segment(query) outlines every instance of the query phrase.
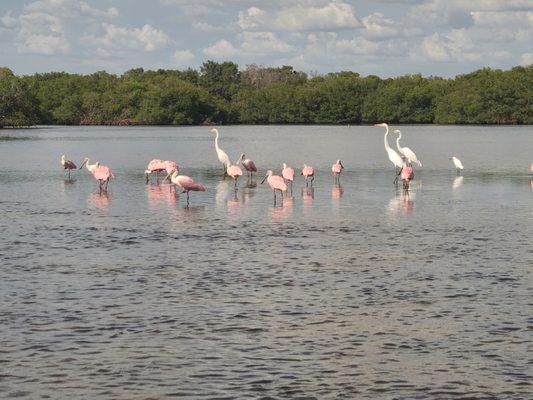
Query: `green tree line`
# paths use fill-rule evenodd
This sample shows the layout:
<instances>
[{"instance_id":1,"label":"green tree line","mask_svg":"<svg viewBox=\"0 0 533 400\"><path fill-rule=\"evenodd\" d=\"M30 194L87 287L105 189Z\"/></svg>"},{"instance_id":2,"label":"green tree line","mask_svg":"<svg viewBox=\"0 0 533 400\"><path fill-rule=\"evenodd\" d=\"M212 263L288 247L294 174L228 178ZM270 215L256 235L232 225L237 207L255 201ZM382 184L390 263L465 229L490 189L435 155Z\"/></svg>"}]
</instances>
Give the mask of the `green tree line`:
<instances>
[{"instance_id":1,"label":"green tree line","mask_svg":"<svg viewBox=\"0 0 533 400\"><path fill-rule=\"evenodd\" d=\"M141 68L129 70L120 77L103 71L88 75L59 72L36 74L29 76L16 76L8 68L0 68L0 127L43 124L94 125L134 125L261 124L355 124L382 121L393 123L480 124L533 124L533 66L517 67L505 71L486 68L450 79L409 75L385 79L372 75L364 77L354 72L340 72L317 76L309 76L288 66L273 68L251 65L241 71L235 63L207 61L199 69L146 71Z\"/></svg>"}]
</instances>

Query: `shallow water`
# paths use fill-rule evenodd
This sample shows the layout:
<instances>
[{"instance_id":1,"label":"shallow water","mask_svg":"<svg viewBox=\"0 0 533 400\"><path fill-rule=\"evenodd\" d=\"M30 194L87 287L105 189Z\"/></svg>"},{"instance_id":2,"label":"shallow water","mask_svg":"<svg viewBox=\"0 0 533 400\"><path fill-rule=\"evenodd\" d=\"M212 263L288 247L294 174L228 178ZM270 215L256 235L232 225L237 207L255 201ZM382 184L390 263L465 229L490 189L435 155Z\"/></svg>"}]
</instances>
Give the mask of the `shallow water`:
<instances>
[{"instance_id":1,"label":"shallow water","mask_svg":"<svg viewBox=\"0 0 533 400\"><path fill-rule=\"evenodd\" d=\"M532 127L450 127L404 126L402 144L414 149L425 166L418 168L409 197L397 192L392 184L393 174L383 149L383 129L368 127L239 127L221 127L221 145L233 159L244 151L261 169L278 169L284 161L298 168L306 161L316 167L314 192L304 190L300 177L295 184L292 198L274 208L272 193L265 184L246 189L244 178L235 198L230 180L223 181L210 134L205 127L51 128L9 131L9 135L30 139L0 141L0 285L1 315L0 397L63 398L240 398L523 399L531 395L531 381L533 182L526 169L533 158ZM144 184L143 171L150 158L175 159L184 172L206 185L207 193L191 193L191 208L185 208L185 199L170 192L168 185ZM88 171L75 171L69 182L58 164L62 153L78 163L85 155L110 166L118 179L101 195ZM339 157L345 165L340 187L335 187L328 168ZM464 177L457 177L447 157L457 155L465 165Z\"/></svg>"}]
</instances>

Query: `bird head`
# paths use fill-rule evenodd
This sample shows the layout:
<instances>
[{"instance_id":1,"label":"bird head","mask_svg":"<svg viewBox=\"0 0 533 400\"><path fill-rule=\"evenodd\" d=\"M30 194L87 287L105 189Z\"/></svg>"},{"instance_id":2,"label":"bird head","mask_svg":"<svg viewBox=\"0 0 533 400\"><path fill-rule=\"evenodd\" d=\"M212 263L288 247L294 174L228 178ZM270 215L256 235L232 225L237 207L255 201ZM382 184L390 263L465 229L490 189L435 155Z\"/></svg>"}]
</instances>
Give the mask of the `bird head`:
<instances>
[{"instance_id":1,"label":"bird head","mask_svg":"<svg viewBox=\"0 0 533 400\"><path fill-rule=\"evenodd\" d=\"M272 170L268 170L266 174L260 183L263 184L264 182L268 177L273 175L273 171Z\"/></svg>"}]
</instances>

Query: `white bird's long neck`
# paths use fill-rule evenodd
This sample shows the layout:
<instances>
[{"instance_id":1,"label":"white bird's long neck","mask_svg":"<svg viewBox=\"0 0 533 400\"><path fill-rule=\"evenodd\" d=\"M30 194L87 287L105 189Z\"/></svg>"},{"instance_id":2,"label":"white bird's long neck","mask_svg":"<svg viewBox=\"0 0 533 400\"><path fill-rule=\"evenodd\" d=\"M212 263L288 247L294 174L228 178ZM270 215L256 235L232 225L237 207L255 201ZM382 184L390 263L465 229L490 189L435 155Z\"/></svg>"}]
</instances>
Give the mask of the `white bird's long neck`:
<instances>
[{"instance_id":1,"label":"white bird's long neck","mask_svg":"<svg viewBox=\"0 0 533 400\"><path fill-rule=\"evenodd\" d=\"M384 145L386 150L389 150L390 148L389 144L388 143L387 138L389 131L389 129L387 125L386 128L386 132L384 136Z\"/></svg>"},{"instance_id":2,"label":"white bird's long neck","mask_svg":"<svg viewBox=\"0 0 533 400\"><path fill-rule=\"evenodd\" d=\"M399 132L398 137L396 140L396 144L399 151L400 150L401 152L401 148L399 142L401 138L401 132Z\"/></svg>"},{"instance_id":3,"label":"white bird's long neck","mask_svg":"<svg viewBox=\"0 0 533 400\"><path fill-rule=\"evenodd\" d=\"M220 150L218 143L219 134L218 130L215 130L216 134L215 141L215 147L217 151L221 151Z\"/></svg>"}]
</instances>

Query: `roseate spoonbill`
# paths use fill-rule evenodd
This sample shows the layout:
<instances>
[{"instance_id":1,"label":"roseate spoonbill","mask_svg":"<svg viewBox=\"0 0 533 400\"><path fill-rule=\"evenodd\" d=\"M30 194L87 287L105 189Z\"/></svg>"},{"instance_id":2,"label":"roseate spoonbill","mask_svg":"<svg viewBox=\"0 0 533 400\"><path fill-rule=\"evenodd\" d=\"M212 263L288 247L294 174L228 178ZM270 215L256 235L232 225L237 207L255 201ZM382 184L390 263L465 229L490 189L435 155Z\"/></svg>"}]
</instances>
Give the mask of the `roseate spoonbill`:
<instances>
[{"instance_id":1,"label":"roseate spoonbill","mask_svg":"<svg viewBox=\"0 0 533 400\"><path fill-rule=\"evenodd\" d=\"M408 147L401 147L399 142L402 137L402 134L400 130L397 129L392 132L399 134L396 140L396 145L399 152L402 155L411 163L415 163L420 167L422 167L422 163L418 160L416 154Z\"/></svg>"},{"instance_id":2,"label":"roseate spoonbill","mask_svg":"<svg viewBox=\"0 0 533 400\"><path fill-rule=\"evenodd\" d=\"M295 175L295 172L293 168L289 167L288 167L286 163L283 163L282 168L282 175L285 180L286 181L290 182L290 187L291 197L292 195L292 188Z\"/></svg>"},{"instance_id":3,"label":"roseate spoonbill","mask_svg":"<svg viewBox=\"0 0 533 400\"><path fill-rule=\"evenodd\" d=\"M164 171L166 170L166 166L164 162L162 160L158 159L152 159L149 163L146 170L145 171L146 183L150 182L149 181L149 175L152 173L156 173L156 180L159 181L159 173Z\"/></svg>"},{"instance_id":4,"label":"roseate spoonbill","mask_svg":"<svg viewBox=\"0 0 533 400\"><path fill-rule=\"evenodd\" d=\"M414 178L414 172L411 163L407 163L402 169L400 173L400 178L402 179L403 183L403 187L404 191L408 191L409 189L409 185L410 181Z\"/></svg>"},{"instance_id":5,"label":"roseate spoonbill","mask_svg":"<svg viewBox=\"0 0 533 400\"><path fill-rule=\"evenodd\" d=\"M231 162L228 155L219 147L218 143L219 133L217 129L213 128L208 131L215 133L216 134L215 141L215 149L217 153L217 156L219 160L223 165L224 171L224 178L227 174L227 170L231 164Z\"/></svg>"},{"instance_id":6,"label":"roseate spoonbill","mask_svg":"<svg viewBox=\"0 0 533 400\"><path fill-rule=\"evenodd\" d=\"M72 160L67 160L65 155L62 155L60 161L61 164L65 170L68 170L68 178L70 181L70 172L72 169L76 169L77 167L74 162L70 161Z\"/></svg>"},{"instance_id":7,"label":"roseate spoonbill","mask_svg":"<svg viewBox=\"0 0 533 400\"><path fill-rule=\"evenodd\" d=\"M85 158L79 168L80 169L82 169L85 164L87 170L92 173L94 169L98 167L99 166L99 162L95 162L94 164L89 164L90 160L89 158Z\"/></svg>"},{"instance_id":8,"label":"roseate spoonbill","mask_svg":"<svg viewBox=\"0 0 533 400\"><path fill-rule=\"evenodd\" d=\"M400 155L388 145L387 137L389 133L389 128L388 124L384 123L378 123L380 124L376 124L373 126L380 127L385 127L386 131L384 137L384 146L387 153L390 161L395 165L395 167L400 169L402 168L404 164L402 159ZM397 181L397 174L394 181L395 185Z\"/></svg>"},{"instance_id":9,"label":"roseate spoonbill","mask_svg":"<svg viewBox=\"0 0 533 400\"><path fill-rule=\"evenodd\" d=\"M272 170L268 170L265 176L261 182L261 184L263 184L265 180L266 180L271 189L273 190L274 194L274 206L276 203L276 190L279 190L281 195L281 201L283 204L283 191L287 191L287 186L284 180L281 176L275 175L273 175L273 171Z\"/></svg>"},{"instance_id":10,"label":"roseate spoonbill","mask_svg":"<svg viewBox=\"0 0 533 400\"><path fill-rule=\"evenodd\" d=\"M464 168L464 167L461 161L457 157L453 156L449 158L453 163L456 169L457 173L459 175Z\"/></svg>"},{"instance_id":11,"label":"roseate spoonbill","mask_svg":"<svg viewBox=\"0 0 533 400\"><path fill-rule=\"evenodd\" d=\"M309 184L308 179L311 178L310 182L312 187L312 185L314 180L314 170L312 167L305 164L304 165L300 174L303 175L306 183L306 188Z\"/></svg>"},{"instance_id":12,"label":"roseate spoonbill","mask_svg":"<svg viewBox=\"0 0 533 400\"><path fill-rule=\"evenodd\" d=\"M226 173L229 176L233 179L234 179L234 188L237 189L237 181L239 177L243 175L241 168L236 165L233 165L230 163L227 168Z\"/></svg>"},{"instance_id":13,"label":"roseate spoonbill","mask_svg":"<svg viewBox=\"0 0 533 400\"><path fill-rule=\"evenodd\" d=\"M107 190L107 188L109 180L114 179L114 176L109 167L105 166L101 165L103 166L98 166L94 168L92 172L95 179L99 181L99 185L100 191L102 191L104 183L105 183L105 190Z\"/></svg>"},{"instance_id":14,"label":"roseate spoonbill","mask_svg":"<svg viewBox=\"0 0 533 400\"><path fill-rule=\"evenodd\" d=\"M344 168L344 167L340 159L339 159L332 165L331 169L334 176L334 180L337 184L339 182L340 176L341 173Z\"/></svg>"},{"instance_id":15,"label":"roseate spoonbill","mask_svg":"<svg viewBox=\"0 0 533 400\"><path fill-rule=\"evenodd\" d=\"M179 166L174 162L169 160L165 160L164 163L166 172L168 174L176 170L180 171L179 170Z\"/></svg>"},{"instance_id":16,"label":"roseate spoonbill","mask_svg":"<svg viewBox=\"0 0 533 400\"><path fill-rule=\"evenodd\" d=\"M254 162L250 159L246 159L244 154L245 153L241 154L239 160L241 164L246 170L249 174L249 179L251 180L253 176L253 172L257 172L257 169Z\"/></svg>"},{"instance_id":17,"label":"roseate spoonbill","mask_svg":"<svg viewBox=\"0 0 533 400\"><path fill-rule=\"evenodd\" d=\"M180 187L187 195L187 208L189 205L189 191L204 191L206 190L204 186L196 182L188 176L184 175L178 175L179 171L175 170L171 173L173 174L168 174L165 180L169 177L172 183Z\"/></svg>"}]
</instances>

